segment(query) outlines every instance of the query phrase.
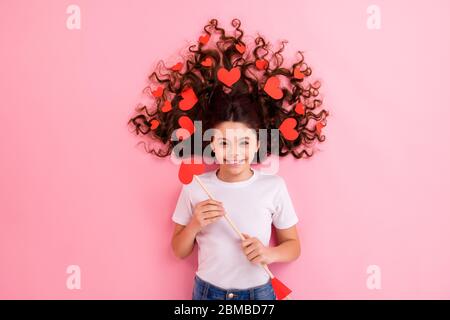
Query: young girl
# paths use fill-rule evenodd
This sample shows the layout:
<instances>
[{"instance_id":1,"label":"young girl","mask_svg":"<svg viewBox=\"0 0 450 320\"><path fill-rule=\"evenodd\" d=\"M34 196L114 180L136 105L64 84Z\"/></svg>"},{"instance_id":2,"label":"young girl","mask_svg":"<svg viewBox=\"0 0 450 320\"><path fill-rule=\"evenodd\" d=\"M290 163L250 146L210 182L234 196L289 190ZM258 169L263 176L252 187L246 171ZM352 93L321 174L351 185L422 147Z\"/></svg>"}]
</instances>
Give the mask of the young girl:
<instances>
[{"instance_id":1,"label":"young girl","mask_svg":"<svg viewBox=\"0 0 450 320\"><path fill-rule=\"evenodd\" d=\"M207 128L213 127L217 132L212 139L211 147L220 165L218 169L203 174L199 176L210 192L220 201L208 200L204 190L195 182L183 186L172 218L175 224L172 246L176 256L182 258L191 254L196 240L199 248L198 267L194 280L192 299L267 299L271 300L276 298L268 275L259 264L292 261L300 256L300 247L296 227L298 220L284 181L280 176L264 173L250 166L253 161L260 146L257 134L264 124L257 110L261 108L246 95L227 99L222 92L215 94L209 106L206 124ZM222 216L225 211L247 239L242 242ZM279 245L274 247L269 246L272 222L275 227Z\"/></svg>"},{"instance_id":2,"label":"young girl","mask_svg":"<svg viewBox=\"0 0 450 320\"><path fill-rule=\"evenodd\" d=\"M163 145L157 150L153 147L149 152L160 157L169 156L175 148L188 142L195 148L198 134L201 142L205 131L211 129L214 133L211 140L202 143L201 151L212 150L211 156L220 166L216 169L199 176L201 180L218 201L208 200L207 196L197 183L184 184L172 216L175 226L172 238L172 247L176 256L182 258L189 256L196 241L199 249L198 268L194 277L192 299L276 299L269 276L260 264L294 261L300 254L300 245L296 229L298 218L283 178L275 174L266 174L250 165L255 162L259 163L274 151L281 157L292 155L297 159L311 157L314 152L308 153L316 139L320 142L325 140L321 130L329 113L325 110L316 112L323 102L318 98L320 82L306 83L312 71L304 61L302 53L298 51L302 58L289 67L282 66L283 60L281 55L284 45L272 55L269 45L260 35L254 40L255 46L252 50L244 40L239 19L233 19L234 36L226 34L224 29L220 28L216 19L212 19L204 28L205 33L199 37L197 44L188 48L191 55L160 73L154 72L148 78L158 84L149 90L156 101L156 107L149 111L146 106L135 108L140 113L129 120L137 134L146 134ZM223 217L225 212L243 233L246 240L241 240ZM275 228L278 245L269 246L272 224ZM260 135L259 129L268 129L267 135ZM258 152L263 144L267 147L262 155ZM194 124L195 120L202 124L201 130ZM273 141L271 130L278 132Z\"/></svg>"}]
</instances>

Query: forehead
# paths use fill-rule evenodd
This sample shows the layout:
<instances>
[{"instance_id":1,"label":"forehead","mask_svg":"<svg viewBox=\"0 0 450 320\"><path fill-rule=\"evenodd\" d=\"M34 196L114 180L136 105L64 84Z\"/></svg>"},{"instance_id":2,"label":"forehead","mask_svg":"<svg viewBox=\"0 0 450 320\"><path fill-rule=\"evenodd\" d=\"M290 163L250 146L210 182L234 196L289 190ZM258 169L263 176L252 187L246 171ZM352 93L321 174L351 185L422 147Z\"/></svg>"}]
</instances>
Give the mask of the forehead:
<instances>
[{"instance_id":1,"label":"forehead","mask_svg":"<svg viewBox=\"0 0 450 320\"><path fill-rule=\"evenodd\" d=\"M255 130L240 122L235 122L227 121L221 123L214 128L214 134L217 139L230 139L253 138L257 136Z\"/></svg>"}]
</instances>

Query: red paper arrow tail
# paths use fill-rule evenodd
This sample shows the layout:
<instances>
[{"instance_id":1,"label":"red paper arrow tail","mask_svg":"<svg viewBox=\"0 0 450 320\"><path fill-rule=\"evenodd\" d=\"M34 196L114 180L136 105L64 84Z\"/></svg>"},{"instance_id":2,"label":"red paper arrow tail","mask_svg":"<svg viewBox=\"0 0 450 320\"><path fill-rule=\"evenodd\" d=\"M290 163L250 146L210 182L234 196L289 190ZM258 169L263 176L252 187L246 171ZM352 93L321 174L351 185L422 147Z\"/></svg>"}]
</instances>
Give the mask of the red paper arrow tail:
<instances>
[{"instance_id":1,"label":"red paper arrow tail","mask_svg":"<svg viewBox=\"0 0 450 320\"><path fill-rule=\"evenodd\" d=\"M274 289L275 295L276 293L277 300L282 300L292 292L288 287L284 285L281 281L274 277L274 278L271 279L272 285Z\"/></svg>"}]
</instances>

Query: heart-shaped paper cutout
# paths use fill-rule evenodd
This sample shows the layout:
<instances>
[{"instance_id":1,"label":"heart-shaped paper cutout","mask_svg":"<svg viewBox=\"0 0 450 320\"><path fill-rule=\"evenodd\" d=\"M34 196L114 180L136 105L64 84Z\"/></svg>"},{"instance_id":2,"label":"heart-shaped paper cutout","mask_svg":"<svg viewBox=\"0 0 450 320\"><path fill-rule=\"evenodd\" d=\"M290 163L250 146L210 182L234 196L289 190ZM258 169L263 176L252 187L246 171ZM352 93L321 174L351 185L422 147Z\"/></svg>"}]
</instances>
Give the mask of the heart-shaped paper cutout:
<instances>
[{"instance_id":1,"label":"heart-shaped paper cutout","mask_svg":"<svg viewBox=\"0 0 450 320\"><path fill-rule=\"evenodd\" d=\"M207 67L208 67L212 66L213 60L209 57L207 57L201 62L202 66Z\"/></svg>"},{"instance_id":2,"label":"heart-shaped paper cutout","mask_svg":"<svg viewBox=\"0 0 450 320\"><path fill-rule=\"evenodd\" d=\"M154 97L158 98L162 96L164 89L162 86L159 86L156 90L152 91L151 92Z\"/></svg>"},{"instance_id":3,"label":"heart-shaped paper cutout","mask_svg":"<svg viewBox=\"0 0 450 320\"><path fill-rule=\"evenodd\" d=\"M192 159L187 161L183 160L179 168L178 176L180 181L184 184L189 184L192 182L194 175L199 175L205 172L205 165L203 162L197 163L195 163Z\"/></svg>"},{"instance_id":4,"label":"heart-shaped paper cutout","mask_svg":"<svg viewBox=\"0 0 450 320\"><path fill-rule=\"evenodd\" d=\"M217 76L220 81L226 85L230 87L240 79L241 75L240 69L237 67L232 68L231 70L227 70L227 69L223 67L218 70Z\"/></svg>"},{"instance_id":5,"label":"heart-shaped paper cutout","mask_svg":"<svg viewBox=\"0 0 450 320\"><path fill-rule=\"evenodd\" d=\"M177 136L179 140L184 140L188 138L195 132L195 128L194 124L191 119L187 116L181 116L178 120L178 124L179 124L181 128L176 130L176 136Z\"/></svg>"},{"instance_id":6,"label":"heart-shaped paper cutout","mask_svg":"<svg viewBox=\"0 0 450 320\"><path fill-rule=\"evenodd\" d=\"M150 129L153 130L154 130L159 126L160 122L158 120L154 119L152 121L151 119L150 125Z\"/></svg>"},{"instance_id":7,"label":"heart-shaped paper cutout","mask_svg":"<svg viewBox=\"0 0 450 320\"><path fill-rule=\"evenodd\" d=\"M184 111L190 110L193 106L197 103L198 99L193 89L189 87L189 88L186 89L182 91L181 95L183 99L179 101L179 108Z\"/></svg>"},{"instance_id":8,"label":"heart-shaped paper cutout","mask_svg":"<svg viewBox=\"0 0 450 320\"><path fill-rule=\"evenodd\" d=\"M322 129L325 125L321 122L317 122L316 125L316 129L319 135L321 134L321 131Z\"/></svg>"},{"instance_id":9,"label":"heart-shaped paper cutout","mask_svg":"<svg viewBox=\"0 0 450 320\"><path fill-rule=\"evenodd\" d=\"M300 102L298 102L295 107L295 109L294 109L297 114L305 115L304 114L305 112L303 104Z\"/></svg>"},{"instance_id":10,"label":"heart-shaped paper cutout","mask_svg":"<svg viewBox=\"0 0 450 320\"><path fill-rule=\"evenodd\" d=\"M203 35L199 37L199 41L202 45L206 45L208 42L210 38L210 35L208 34L204 34L206 35Z\"/></svg>"},{"instance_id":11,"label":"heart-shaped paper cutout","mask_svg":"<svg viewBox=\"0 0 450 320\"><path fill-rule=\"evenodd\" d=\"M282 98L283 97L283 93L279 86L280 84L280 80L275 76L271 76L266 82L264 88L264 90L268 95L277 100Z\"/></svg>"},{"instance_id":12,"label":"heart-shaped paper cutout","mask_svg":"<svg viewBox=\"0 0 450 320\"><path fill-rule=\"evenodd\" d=\"M182 68L183 64L180 62L178 62L178 63L171 67L170 69L174 71L180 71Z\"/></svg>"},{"instance_id":13,"label":"heart-shaped paper cutout","mask_svg":"<svg viewBox=\"0 0 450 320\"><path fill-rule=\"evenodd\" d=\"M172 110L172 108L171 101L167 100L164 103L163 107L161 109L162 112L170 112L168 111Z\"/></svg>"},{"instance_id":14,"label":"heart-shaped paper cutout","mask_svg":"<svg viewBox=\"0 0 450 320\"><path fill-rule=\"evenodd\" d=\"M300 71L300 67L298 65L294 70L294 77L298 79L302 79L304 78L304 74Z\"/></svg>"},{"instance_id":15,"label":"heart-shaped paper cutout","mask_svg":"<svg viewBox=\"0 0 450 320\"><path fill-rule=\"evenodd\" d=\"M297 124L297 120L294 118L287 118L280 124L279 129L282 134L286 139L291 141L296 139L297 138L299 134L295 128Z\"/></svg>"},{"instance_id":16,"label":"heart-shaped paper cutout","mask_svg":"<svg viewBox=\"0 0 450 320\"><path fill-rule=\"evenodd\" d=\"M243 54L245 52L246 48L245 44L239 43L235 45L236 50L241 54Z\"/></svg>"},{"instance_id":17,"label":"heart-shaped paper cutout","mask_svg":"<svg viewBox=\"0 0 450 320\"><path fill-rule=\"evenodd\" d=\"M264 59L259 59L255 62L255 66L256 64L257 69L262 70L266 69L268 65L268 61Z\"/></svg>"}]
</instances>

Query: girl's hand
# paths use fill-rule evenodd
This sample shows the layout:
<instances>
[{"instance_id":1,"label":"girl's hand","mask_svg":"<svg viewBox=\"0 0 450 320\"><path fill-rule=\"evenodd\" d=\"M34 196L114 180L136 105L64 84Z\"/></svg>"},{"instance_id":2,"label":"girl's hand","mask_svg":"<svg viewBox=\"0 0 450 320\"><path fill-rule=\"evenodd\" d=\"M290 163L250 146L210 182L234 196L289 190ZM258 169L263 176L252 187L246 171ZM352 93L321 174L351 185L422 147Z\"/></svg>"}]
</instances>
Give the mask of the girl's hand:
<instances>
[{"instance_id":1,"label":"girl's hand","mask_svg":"<svg viewBox=\"0 0 450 320\"><path fill-rule=\"evenodd\" d=\"M244 253L250 262L257 264L261 263L265 264L269 264L273 262L272 253L271 248L263 245L259 239L255 237L250 237L248 234L242 233L246 240L242 240L242 246Z\"/></svg>"},{"instance_id":2,"label":"girl's hand","mask_svg":"<svg viewBox=\"0 0 450 320\"><path fill-rule=\"evenodd\" d=\"M189 223L194 230L198 233L206 226L216 221L225 214L223 206L221 202L214 200L208 199L197 203L194 208L194 212L190 222Z\"/></svg>"}]
</instances>

